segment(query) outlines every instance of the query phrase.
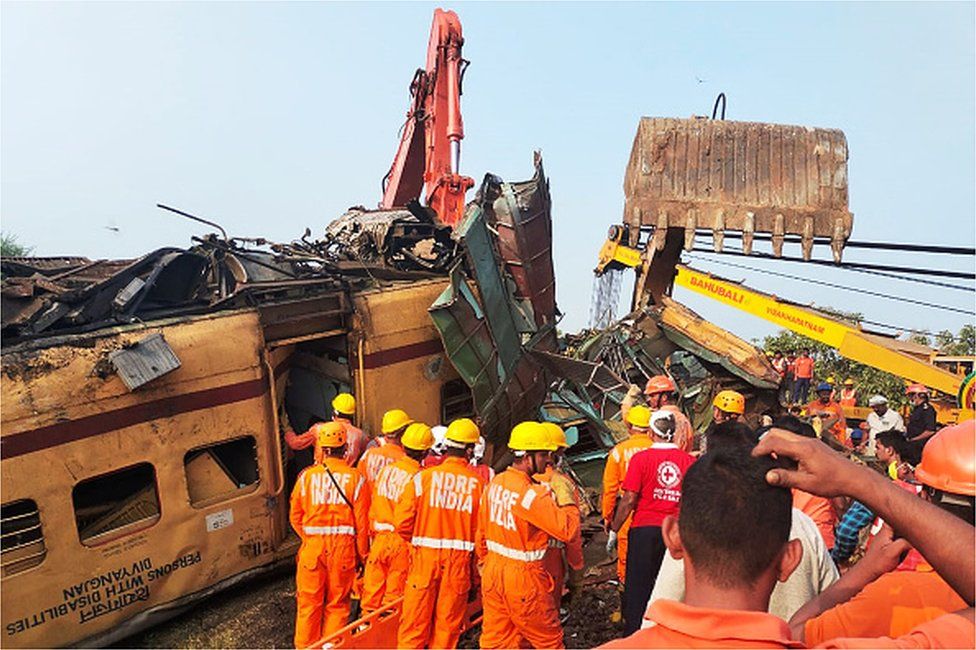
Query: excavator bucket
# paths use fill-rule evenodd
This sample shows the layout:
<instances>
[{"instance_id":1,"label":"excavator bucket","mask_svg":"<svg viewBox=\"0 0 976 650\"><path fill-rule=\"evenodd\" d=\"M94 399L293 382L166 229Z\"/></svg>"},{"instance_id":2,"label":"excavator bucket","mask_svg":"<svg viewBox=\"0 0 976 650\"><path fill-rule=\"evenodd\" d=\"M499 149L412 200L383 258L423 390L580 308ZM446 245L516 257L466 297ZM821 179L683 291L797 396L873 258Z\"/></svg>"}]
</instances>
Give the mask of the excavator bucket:
<instances>
[{"instance_id":1,"label":"excavator bucket","mask_svg":"<svg viewBox=\"0 0 976 650\"><path fill-rule=\"evenodd\" d=\"M837 262L853 226L853 216L848 208L847 141L841 130L699 118L681 119L644 117L640 121L624 180L625 202L624 223L628 230L628 244L636 247L642 230L654 232L647 245L647 258L658 257L654 262L665 277L649 279L649 292L659 296L682 249L692 250L696 235L711 235L714 250L723 250L726 237L740 239L743 253L752 254L754 239L770 239L773 256L781 257L784 241L800 241L804 259L810 259L815 243L828 243ZM657 275L646 265L643 273Z\"/></svg>"}]
</instances>

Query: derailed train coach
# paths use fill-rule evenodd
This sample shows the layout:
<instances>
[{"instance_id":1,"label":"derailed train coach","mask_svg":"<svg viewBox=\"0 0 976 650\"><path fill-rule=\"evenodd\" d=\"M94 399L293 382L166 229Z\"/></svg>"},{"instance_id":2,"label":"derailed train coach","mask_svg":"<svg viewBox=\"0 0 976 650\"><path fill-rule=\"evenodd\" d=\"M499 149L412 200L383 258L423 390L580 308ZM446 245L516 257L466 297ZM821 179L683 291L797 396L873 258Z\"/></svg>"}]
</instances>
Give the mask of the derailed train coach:
<instances>
[{"instance_id":1,"label":"derailed train coach","mask_svg":"<svg viewBox=\"0 0 976 650\"><path fill-rule=\"evenodd\" d=\"M336 309L296 315L295 308L283 319L280 305L179 317L18 344L3 353L2 480L2 618L4 646L104 645L170 615L195 600L292 559L300 542L287 524L288 495L298 468L281 438L285 425L302 431L310 418L328 418L330 397L343 389L370 396L358 405L366 428L374 428L374 414L405 402L404 383L409 384L409 406L415 418L431 421L470 413L470 393L445 358L425 309L443 289L444 280L423 280L350 293L348 309L341 309L345 293L332 294Z\"/></svg>"},{"instance_id":2,"label":"derailed train coach","mask_svg":"<svg viewBox=\"0 0 976 650\"><path fill-rule=\"evenodd\" d=\"M519 336L511 341L517 353L499 356L484 324L504 317L511 325L516 304L523 327L535 327L529 299L515 299L494 237L473 250L449 230L410 212L353 210L331 224L322 240L303 239L287 244L207 236L188 249L163 249L134 260L92 261L82 258L4 258L3 267L2 419L0 423L2 466L2 641L6 647L103 646L174 615L205 596L292 561L300 541L288 525L288 497L301 463L283 441L286 427L303 432L310 422L331 417L331 397L344 390L357 395L357 421L367 431L377 431L384 410L405 407L415 419L433 424L479 413L488 436L538 412L544 390L542 370L521 363ZM479 292L464 270L475 265L487 273L489 259L496 265L487 287L508 297L473 319L483 326L470 338L456 327L458 310ZM508 218L538 199L548 228L548 187L537 159L537 175L517 200L510 186L491 176L485 187L510 195ZM458 373L452 353L470 361L472 348L454 345L455 340L476 344L475 354L486 354L478 378ZM555 310L551 259L547 259L549 302ZM487 235L483 213L475 208L478 233Z\"/></svg>"}]
</instances>

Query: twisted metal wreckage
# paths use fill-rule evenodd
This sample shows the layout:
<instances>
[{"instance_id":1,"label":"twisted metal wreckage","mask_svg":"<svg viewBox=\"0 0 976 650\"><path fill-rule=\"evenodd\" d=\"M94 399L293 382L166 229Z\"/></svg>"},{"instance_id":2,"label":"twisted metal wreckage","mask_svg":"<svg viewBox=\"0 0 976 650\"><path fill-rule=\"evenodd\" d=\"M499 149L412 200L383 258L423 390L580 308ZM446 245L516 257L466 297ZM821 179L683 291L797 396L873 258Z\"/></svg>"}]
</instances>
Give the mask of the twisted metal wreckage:
<instances>
[{"instance_id":1,"label":"twisted metal wreckage","mask_svg":"<svg viewBox=\"0 0 976 650\"><path fill-rule=\"evenodd\" d=\"M576 441L570 458L590 459L603 453L623 434L619 406L631 384L643 385L649 376L666 372L674 377L698 426L711 417L707 406L714 391L731 387L746 393L755 412L774 405L778 377L758 349L704 320L667 296L605 328L558 339L549 185L538 153L532 179L511 184L489 173L456 229L435 223L423 209L370 211L357 206L330 224L321 239L310 239L310 232L290 244L214 235L195 237L189 249L163 248L136 259L92 261L82 257L3 258L2 323L5 370L22 359L25 349L72 344L72 337L136 322L148 324L182 316L257 308L266 341L283 341L307 331L312 322L325 329L343 329L354 306L349 293L447 276L447 286L428 310L447 357L471 390L474 408L491 443L503 445L507 431L518 421L544 416L566 426ZM111 358L116 371L126 372L124 355Z\"/></svg>"}]
</instances>

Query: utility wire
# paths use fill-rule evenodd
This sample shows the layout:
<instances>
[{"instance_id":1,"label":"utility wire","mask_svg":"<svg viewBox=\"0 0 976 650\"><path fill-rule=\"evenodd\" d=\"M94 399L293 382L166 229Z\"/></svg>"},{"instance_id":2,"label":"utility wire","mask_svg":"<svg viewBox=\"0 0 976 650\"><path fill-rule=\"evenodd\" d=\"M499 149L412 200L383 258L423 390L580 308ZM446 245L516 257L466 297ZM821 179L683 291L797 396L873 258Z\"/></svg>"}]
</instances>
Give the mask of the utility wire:
<instances>
[{"instance_id":1,"label":"utility wire","mask_svg":"<svg viewBox=\"0 0 976 650\"><path fill-rule=\"evenodd\" d=\"M896 296L868 290L855 288L809 278L804 278L776 272L758 269L748 269L768 274L832 288L855 292L864 295L870 295L900 302L914 304L930 308L970 315L974 312L968 310ZM717 260L704 260L722 263L747 269L750 267L744 267L730 263Z\"/></svg>"},{"instance_id":2,"label":"utility wire","mask_svg":"<svg viewBox=\"0 0 976 650\"><path fill-rule=\"evenodd\" d=\"M879 242L848 240L845 244L845 248L853 248L910 252L971 256L976 256L976 248L938 245ZM771 241L773 235L764 233L755 233L752 238L757 241ZM798 235L784 235L784 241L790 243L800 243L803 239ZM742 239L742 232L725 232L724 237L728 239ZM815 244L831 244L830 238L816 236L813 240ZM709 236L713 234L711 230L703 229L697 229L696 236ZM654 226L643 226L642 229L648 228L653 230Z\"/></svg>"},{"instance_id":3,"label":"utility wire","mask_svg":"<svg viewBox=\"0 0 976 650\"><path fill-rule=\"evenodd\" d=\"M703 246L693 248L692 252L697 252L776 260L790 262L799 262L836 268L845 268L895 272L909 274L966 279L972 280L976 279L976 273L972 273L927 269L913 269L896 266L861 263L846 262L842 264L837 264L831 261L814 259L809 260L793 257L778 257L765 253L754 253L747 255L742 251L729 250L715 251Z\"/></svg>"},{"instance_id":4,"label":"utility wire","mask_svg":"<svg viewBox=\"0 0 976 650\"><path fill-rule=\"evenodd\" d=\"M969 292L976 292L976 287L972 287L926 279L907 276L894 273L857 268L853 268L845 265L838 266L834 265L836 269L853 272L883 277L933 286L958 290ZM742 249L733 249L740 252ZM708 251L714 254L718 254L713 251Z\"/></svg>"}]
</instances>

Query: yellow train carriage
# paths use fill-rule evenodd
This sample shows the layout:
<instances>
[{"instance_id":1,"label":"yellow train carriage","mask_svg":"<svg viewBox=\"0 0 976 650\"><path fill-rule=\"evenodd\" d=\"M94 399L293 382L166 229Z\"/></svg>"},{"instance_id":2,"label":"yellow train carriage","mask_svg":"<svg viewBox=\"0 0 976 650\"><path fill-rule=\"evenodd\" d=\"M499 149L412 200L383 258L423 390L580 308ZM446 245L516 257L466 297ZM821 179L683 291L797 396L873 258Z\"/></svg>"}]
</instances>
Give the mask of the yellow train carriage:
<instances>
[{"instance_id":1,"label":"yellow train carriage","mask_svg":"<svg viewBox=\"0 0 976 650\"><path fill-rule=\"evenodd\" d=\"M3 646L41 647L107 644L170 616L196 600L293 559L298 541L287 525L288 491L296 471L295 460L283 443L284 413L301 429L300 416L327 417L310 399L326 403L333 392L351 387L358 398L359 419L367 431L376 430L383 410L396 405L433 424L451 413L469 413L471 397L446 358L425 310L445 286L442 280L406 283L351 295L347 317L339 319L302 318L254 309L179 318L33 342L4 351L2 385L2 610ZM177 362L175 369L131 390L109 362L111 353L127 349L158 334Z\"/></svg>"}]
</instances>

